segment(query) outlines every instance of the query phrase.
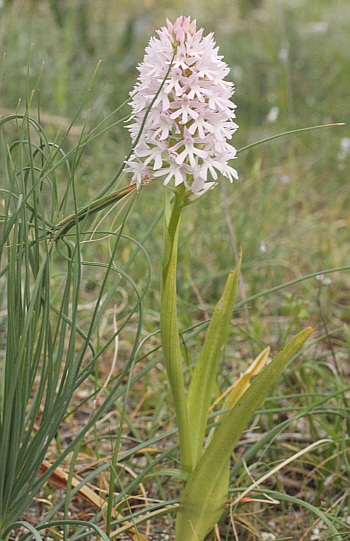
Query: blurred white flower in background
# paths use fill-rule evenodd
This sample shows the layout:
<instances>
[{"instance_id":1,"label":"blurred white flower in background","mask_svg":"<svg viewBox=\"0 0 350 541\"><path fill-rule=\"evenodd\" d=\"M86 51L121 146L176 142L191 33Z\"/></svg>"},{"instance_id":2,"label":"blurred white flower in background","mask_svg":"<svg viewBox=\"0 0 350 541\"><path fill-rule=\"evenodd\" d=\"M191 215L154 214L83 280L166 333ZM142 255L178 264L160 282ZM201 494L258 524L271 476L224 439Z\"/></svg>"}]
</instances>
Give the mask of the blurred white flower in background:
<instances>
[{"instance_id":1,"label":"blurred white flower in background","mask_svg":"<svg viewBox=\"0 0 350 541\"><path fill-rule=\"evenodd\" d=\"M161 90L148 115L140 138L130 158L126 163L125 171L133 173L133 181L140 185L144 178L164 177L164 184L175 187L183 183L196 196L201 195L208 189L215 185L219 175L227 177L231 182L238 177L236 170L227 164L235 158L236 150L228 142L238 127L233 120L235 106L230 99L233 94L233 83L224 80L230 70L218 54L212 33L202 38L203 29L196 31L196 21L185 17L179 17L174 24L167 20L167 26L157 31L158 37L152 37L147 47L143 61L138 68L140 74L132 94L132 114L129 128L133 143L137 138L147 109L153 100L163 81L175 53L171 69Z\"/></svg>"},{"instance_id":2,"label":"blurred white flower in background","mask_svg":"<svg viewBox=\"0 0 350 541\"><path fill-rule=\"evenodd\" d=\"M279 109L277 106L273 106L275 107L272 107L267 115L266 120L269 123L274 123L277 121L279 113Z\"/></svg>"},{"instance_id":3,"label":"blurred white flower in background","mask_svg":"<svg viewBox=\"0 0 350 541\"><path fill-rule=\"evenodd\" d=\"M350 137L345 137L340 140L340 150L337 157L339 161L343 161L349 154L350 156Z\"/></svg>"},{"instance_id":4,"label":"blurred white flower in background","mask_svg":"<svg viewBox=\"0 0 350 541\"><path fill-rule=\"evenodd\" d=\"M327 32L329 27L329 25L327 21L317 21L310 23L307 27L307 29L309 33L318 34L323 34Z\"/></svg>"},{"instance_id":5,"label":"blurred white flower in background","mask_svg":"<svg viewBox=\"0 0 350 541\"><path fill-rule=\"evenodd\" d=\"M261 532L261 537L262 541L272 541L276 539L276 537L273 533L267 532Z\"/></svg>"},{"instance_id":6,"label":"blurred white flower in background","mask_svg":"<svg viewBox=\"0 0 350 541\"><path fill-rule=\"evenodd\" d=\"M278 53L278 58L282 63L287 62L289 56L289 52L288 48L282 48Z\"/></svg>"},{"instance_id":7,"label":"blurred white flower in background","mask_svg":"<svg viewBox=\"0 0 350 541\"><path fill-rule=\"evenodd\" d=\"M286 185L290 183L290 177L287 175L281 175L281 176L280 180L282 184Z\"/></svg>"},{"instance_id":8,"label":"blurred white flower in background","mask_svg":"<svg viewBox=\"0 0 350 541\"><path fill-rule=\"evenodd\" d=\"M260 251L263 255L264 254L268 251L267 250L266 246L264 242L261 242L260 245Z\"/></svg>"},{"instance_id":9,"label":"blurred white flower in background","mask_svg":"<svg viewBox=\"0 0 350 541\"><path fill-rule=\"evenodd\" d=\"M323 275L325 274L319 274L321 275L317 275L316 278L322 285L326 285L326 286L331 284L332 283L332 279L330 277Z\"/></svg>"}]
</instances>

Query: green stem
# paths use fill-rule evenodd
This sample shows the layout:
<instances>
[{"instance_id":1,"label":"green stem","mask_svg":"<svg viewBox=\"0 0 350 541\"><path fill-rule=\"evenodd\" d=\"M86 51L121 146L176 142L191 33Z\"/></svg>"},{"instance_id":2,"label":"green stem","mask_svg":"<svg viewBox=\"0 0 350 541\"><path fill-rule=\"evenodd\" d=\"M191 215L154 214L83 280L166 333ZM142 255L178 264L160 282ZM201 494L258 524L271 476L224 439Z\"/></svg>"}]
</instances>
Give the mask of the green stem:
<instances>
[{"instance_id":1,"label":"green stem","mask_svg":"<svg viewBox=\"0 0 350 541\"><path fill-rule=\"evenodd\" d=\"M165 224L165 250L162 268L162 292L160 322L160 326L164 360L173 398L177 420L181 455L181 466L183 471L192 473L192 457L188 418L181 355L177 317L176 290L176 275L178 236L183 198L183 194L175 194L172 211L169 219Z\"/></svg>"}]
</instances>

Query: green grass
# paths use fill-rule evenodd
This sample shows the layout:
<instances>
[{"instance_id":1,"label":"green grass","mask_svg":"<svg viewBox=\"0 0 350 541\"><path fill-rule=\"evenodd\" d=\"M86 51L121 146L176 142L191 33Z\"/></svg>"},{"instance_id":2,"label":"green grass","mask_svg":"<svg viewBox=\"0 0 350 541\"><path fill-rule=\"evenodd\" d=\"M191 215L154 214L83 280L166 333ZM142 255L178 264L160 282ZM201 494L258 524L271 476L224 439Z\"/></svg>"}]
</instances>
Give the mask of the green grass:
<instances>
[{"instance_id":1,"label":"green grass","mask_svg":"<svg viewBox=\"0 0 350 541\"><path fill-rule=\"evenodd\" d=\"M235 163L240 181L213 191L183 213L180 243L178 293L184 357L190 372L204 334L190 332L211 315L229 271L235 266L233 241L243 248L243 277L247 302L237 309L216 386L217 397L267 344L275 355L289 337L310 324L319 328L300 357L290 364L237 447L233 459L232 502L249 484L318 439L331 440L314 448L273 475L251 497L257 499L273 498L280 503L245 502L234 506L220 525L221 539L234 540L234 527L240 540L260 539L262 532L274 533L276 539L310 540L318 526L321 539L349 539L348 481L349 477L349 433L345 423L349 419L350 291L350 270L331 273L329 285L314 277L249 301L258 294L313 273L349 265L350 154L340 154L340 139L349 137L350 83L350 11L347 0L299 2L266 0L258 10L250 7L254 2L198 1L191 14L206 31L213 31L236 86L238 129L233 142L238 149L282 131L340 121L347 125L284 137L241 153ZM85 102L61 147L68 154L78 143L85 121L87 133L105 119L126 99L137 77L136 68L150 35L169 18L191 11L180 2L68 2L64 11L60 2L13 1L0 8L0 53L4 53L0 99L0 116L24 111L25 98L37 87L30 113L39 118L50 140L60 143L89 86L99 59L103 59ZM152 280L143 300L144 316L141 338L147 338L138 353L130 389L123 388L99 423L88 433L77 454L75 472L81 468L102 497L107 499L111 469L103 459L113 453L123 418L115 491L136 496L130 503L135 516L143 482L151 509L156 508L155 500L171 502L179 497L181 480L169 477L165 471L180 467L166 377L159 356L160 261L163 240L161 221L144 241L151 263L139 252L127 271L141 291L147 286L149 268ZM114 299L109 299L100 314L93 338L99 350L115 333L113 309L116 302L118 328L125 323L117 346L114 341L103 353L92 375L75 394L58 436L48 448L47 458L52 463L91 417L95 395L107 379L115 351L119 350L112 378L99 400L104 401L131 356L138 322L135 314L128 322L128 309L137 299L131 284L123 280ZM110 126L130 113L127 105L106 123L110 128L87 144L73 167L78 205L86 205L114 176L131 144L122 123ZM123 231L140 242L164 205L161 186L144 188ZM91 320L91 313L104 273L102 267L84 266L79 297L79 328L87 333ZM36 521L59 521L68 516L68 500L48 484L40 494L44 504L31 506L21 518ZM5 186L6 147L16 140L21 127L14 122L2 128L0 188ZM109 264L109 239L83 245L85 260ZM79 498L69 507L72 515L104 525L103 514ZM64 265L58 254L53 261L52 291L58 304L64 287ZM152 519L149 538L160 539L162 530L173 534L173 514ZM117 266L129 265L133 242L121 238ZM60 198L70 177L64 163L55 173ZM99 229L109 231L117 214L112 210ZM276 123L265 120L272 107L280 109ZM74 202L70 194L63 215L74 212ZM158 449L137 454L130 448L137 446ZM5 343L5 323L0 328L1 350ZM332 524L317 524L317 511ZM68 534L73 540L80 537L78 526ZM98 217L85 224L89 230L98 224ZM130 178L122 175L119 186L128 185ZM49 202L50 191L43 191L44 201ZM230 234L228 220L232 224L235 240ZM121 504L125 517L128 513L127 505ZM5 308L0 308L1 319L5 318ZM44 61L41 81L36 84Z\"/></svg>"}]
</instances>

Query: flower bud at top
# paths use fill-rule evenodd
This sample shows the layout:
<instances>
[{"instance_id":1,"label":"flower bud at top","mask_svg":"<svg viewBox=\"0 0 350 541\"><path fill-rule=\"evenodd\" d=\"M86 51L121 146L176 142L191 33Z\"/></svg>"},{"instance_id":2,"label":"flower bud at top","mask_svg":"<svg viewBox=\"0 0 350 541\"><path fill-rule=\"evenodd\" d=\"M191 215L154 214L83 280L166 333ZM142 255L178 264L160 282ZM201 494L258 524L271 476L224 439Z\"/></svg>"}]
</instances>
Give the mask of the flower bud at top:
<instances>
[{"instance_id":1,"label":"flower bud at top","mask_svg":"<svg viewBox=\"0 0 350 541\"><path fill-rule=\"evenodd\" d=\"M147 109L160 87L167 73L175 51L175 55L169 73L161 90L148 115L140 138L130 158L126 163L125 171L133 172L133 181L140 185L144 177L151 178L163 177L165 185L170 183L176 186L182 183L196 196L202 195L205 191L215 185L218 176L217 172L233 181L237 176L237 172L227 163L234 158L237 150L227 142L238 127L233 120L235 105L230 99L233 94L233 83L224 80L230 70L218 54L212 34L202 38L203 29L196 31L196 20L191 21L189 17L179 17L173 24L167 20L167 26L157 31L158 38L152 37L147 47L143 61L139 66L139 77L131 96L132 115L129 128L133 143L138 135Z\"/></svg>"}]
</instances>

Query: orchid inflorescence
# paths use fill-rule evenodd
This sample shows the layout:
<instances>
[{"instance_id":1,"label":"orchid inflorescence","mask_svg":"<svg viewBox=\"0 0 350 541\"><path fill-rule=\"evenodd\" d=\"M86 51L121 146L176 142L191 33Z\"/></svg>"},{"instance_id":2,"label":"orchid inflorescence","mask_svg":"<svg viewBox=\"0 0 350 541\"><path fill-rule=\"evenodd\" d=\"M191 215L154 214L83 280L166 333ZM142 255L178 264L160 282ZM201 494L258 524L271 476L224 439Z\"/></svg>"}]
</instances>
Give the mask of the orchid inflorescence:
<instances>
[{"instance_id":1,"label":"orchid inflorescence","mask_svg":"<svg viewBox=\"0 0 350 541\"><path fill-rule=\"evenodd\" d=\"M236 156L236 149L228 143L238 126L234 122L236 106L230 99L233 94L233 83L223 79L229 74L229 69L219 54L212 33L203 38L203 29L196 31L196 21L182 16L173 24L167 19L167 26L157 31L159 38L152 37L147 48L143 61L138 68L140 73L132 95L132 114L129 128L133 142L139 137L132 154L126 164L125 171L133 173L133 181L141 186L144 178L152 179L164 176L164 184L173 189L182 184L195 196L200 196L215 185L220 175L227 177L232 182L237 176L236 170L227 163ZM145 119L146 110L157 96ZM143 129L140 137L140 129L144 121Z\"/></svg>"}]
</instances>

